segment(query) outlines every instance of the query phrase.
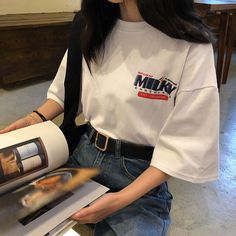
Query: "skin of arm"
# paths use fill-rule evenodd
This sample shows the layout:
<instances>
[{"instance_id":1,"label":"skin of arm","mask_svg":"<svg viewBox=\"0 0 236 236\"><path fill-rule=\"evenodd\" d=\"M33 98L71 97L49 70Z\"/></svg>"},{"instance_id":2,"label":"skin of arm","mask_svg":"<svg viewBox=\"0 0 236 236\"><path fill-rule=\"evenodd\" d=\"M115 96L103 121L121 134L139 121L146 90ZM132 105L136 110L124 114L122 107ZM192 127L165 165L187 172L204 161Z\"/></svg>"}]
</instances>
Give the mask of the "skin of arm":
<instances>
[{"instance_id":1,"label":"skin of arm","mask_svg":"<svg viewBox=\"0 0 236 236\"><path fill-rule=\"evenodd\" d=\"M58 116L59 115L63 112L63 108L55 101L51 99L49 99L37 109L37 111L44 115L47 120L51 120ZM33 113L31 114L38 115L34 113Z\"/></svg>"},{"instance_id":2,"label":"skin of arm","mask_svg":"<svg viewBox=\"0 0 236 236\"><path fill-rule=\"evenodd\" d=\"M14 122L5 128L1 130L0 129L0 134L1 134L15 130L21 128L38 123L42 122L42 119L34 112L32 112L32 113ZM47 120L51 120L63 112L63 108L55 101L51 99L48 99L36 110L41 113Z\"/></svg>"},{"instance_id":3,"label":"skin of arm","mask_svg":"<svg viewBox=\"0 0 236 236\"><path fill-rule=\"evenodd\" d=\"M170 176L158 169L151 166L145 170L140 176L129 185L125 188L118 192L114 193L108 193L104 195L94 202L89 206L80 210L71 217L72 219L77 221L82 224L91 223L96 223L104 219L110 215L118 210L127 206L144 195L151 190L167 180Z\"/></svg>"}]
</instances>

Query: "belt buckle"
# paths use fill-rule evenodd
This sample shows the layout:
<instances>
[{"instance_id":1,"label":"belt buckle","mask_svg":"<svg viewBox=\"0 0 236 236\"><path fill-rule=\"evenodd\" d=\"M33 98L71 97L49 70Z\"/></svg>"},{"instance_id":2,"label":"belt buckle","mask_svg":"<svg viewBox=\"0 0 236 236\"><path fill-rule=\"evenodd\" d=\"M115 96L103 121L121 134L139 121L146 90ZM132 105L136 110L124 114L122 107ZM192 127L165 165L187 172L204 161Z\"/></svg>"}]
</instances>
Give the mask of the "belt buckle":
<instances>
[{"instance_id":1,"label":"belt buckle","mask_svg":"<svg viewBox=\"0 0 236 236\"><path fill-rule=\"evenodd\" d=\"M109 137L106 135L102 134L98 132L96 134L95 143L95 147L101 151L106 151L108 144ZM98 146L97 142L98 140L98 136L101 135L105 137L105 143L103 148Z\"/></svg>"}]
</instances>

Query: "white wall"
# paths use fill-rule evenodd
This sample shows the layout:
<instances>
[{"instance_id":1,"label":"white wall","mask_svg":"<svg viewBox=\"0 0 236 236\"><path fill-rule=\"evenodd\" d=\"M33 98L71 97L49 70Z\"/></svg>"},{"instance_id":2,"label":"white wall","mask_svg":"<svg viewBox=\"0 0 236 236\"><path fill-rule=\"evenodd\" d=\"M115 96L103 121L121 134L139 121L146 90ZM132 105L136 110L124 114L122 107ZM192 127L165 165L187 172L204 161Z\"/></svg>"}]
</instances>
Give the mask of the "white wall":
<instances>
[{"instance_id":1,"label":"white wall","mask_svg":"<svg viewBox=\"0 0 236 236\"><path fill-rule=\"evenodd\" d=\"M0 0L0 15L10 14L23 13L35 13L54 12L69 12L77 10L80 8L80 4L81 0Z\"/></svg>"}]
</instances>

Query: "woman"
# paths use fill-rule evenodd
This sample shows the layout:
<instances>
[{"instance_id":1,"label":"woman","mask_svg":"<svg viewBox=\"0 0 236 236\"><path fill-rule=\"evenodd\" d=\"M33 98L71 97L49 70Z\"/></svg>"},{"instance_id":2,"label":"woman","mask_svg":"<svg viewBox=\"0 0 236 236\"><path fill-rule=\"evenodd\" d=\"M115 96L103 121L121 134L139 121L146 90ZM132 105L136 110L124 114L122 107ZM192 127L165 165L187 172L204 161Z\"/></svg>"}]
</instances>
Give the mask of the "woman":
<instances>
[{"instance_id":1,"label":"woman","mask_svg":"<svg viewBox=\"0 0 236 236\"><path fill-rule=\"evenodd\" d=\"M83 0L79 20L82 30L80 44L83 56L82 73L82 87L81 102L78 113L82 112L89 123L87 132L83 135L69 161L71 166L99 166L102 172L95 180L109 187L112 190L90 205L76 213L71 217L81 223L95 223L95 235L166 235L170 222L171 197L166 182L171 176L192 182L203 182L217 179L218 171L218 151L219 105L213 55L211 34L194 12L192 0ZM56 76L48 92L48 99L37 111L14 123L1 132L5 132L39 122L43 119L52 119L64 111L64 81L68 66L66 53Z\"/></svg>"}]
</instances>

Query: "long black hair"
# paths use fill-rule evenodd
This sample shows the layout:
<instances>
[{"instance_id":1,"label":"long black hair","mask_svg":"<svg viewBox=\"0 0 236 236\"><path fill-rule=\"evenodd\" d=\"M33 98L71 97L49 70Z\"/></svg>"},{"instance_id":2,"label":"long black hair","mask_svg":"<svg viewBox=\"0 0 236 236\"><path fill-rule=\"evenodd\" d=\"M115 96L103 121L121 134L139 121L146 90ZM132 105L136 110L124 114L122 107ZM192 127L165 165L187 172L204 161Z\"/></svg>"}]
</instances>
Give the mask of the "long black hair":
<instances>
[{"instance_id":1,"label":"long black hair","mask_svg":"<svg viewBox=\"0 0 236 236\"><path fill-rule=\"evenodd\" d=\"M194 0L137 0L137 6L143 19L152 26L156 28L172 38L181 39L191 42L198 43L212 43L214 39L210 31L195 11L194 6ZM97 56L99 53L103 52L105 40L113 28L120 13L119 8L119 4L112 3L107 0L82 0L81 9L82 15L85 21L85 26L82 35L82 51L88 66L92 61L96 62Z\"/></svg>"}]
</instances>

